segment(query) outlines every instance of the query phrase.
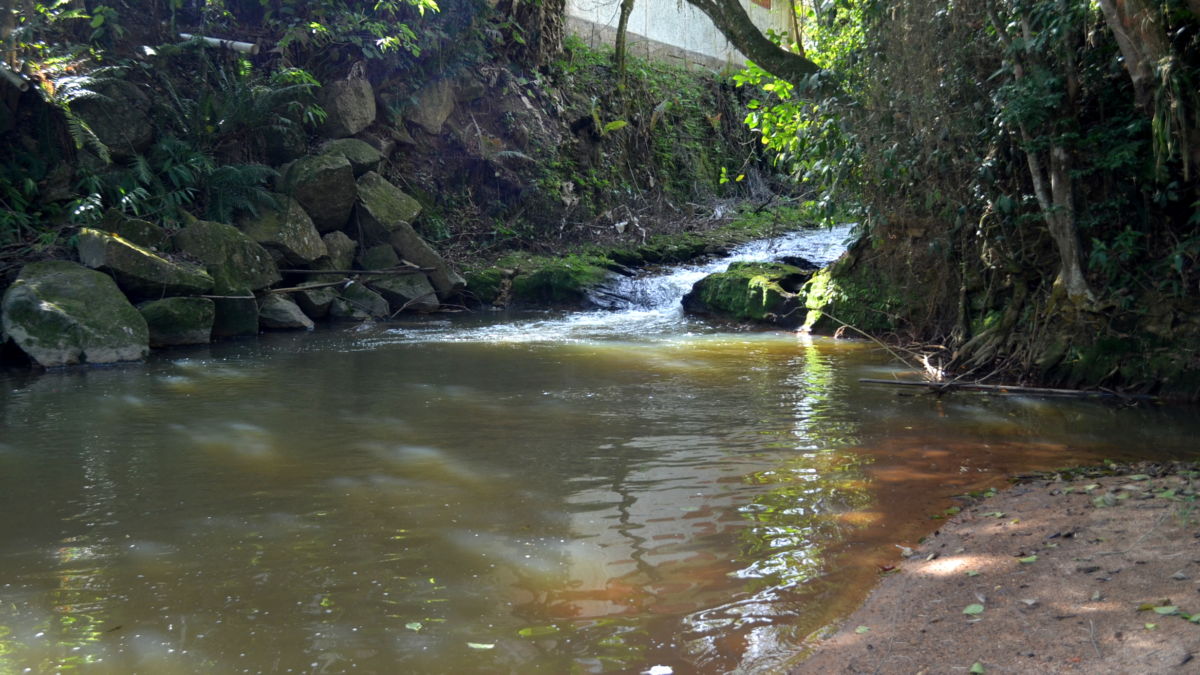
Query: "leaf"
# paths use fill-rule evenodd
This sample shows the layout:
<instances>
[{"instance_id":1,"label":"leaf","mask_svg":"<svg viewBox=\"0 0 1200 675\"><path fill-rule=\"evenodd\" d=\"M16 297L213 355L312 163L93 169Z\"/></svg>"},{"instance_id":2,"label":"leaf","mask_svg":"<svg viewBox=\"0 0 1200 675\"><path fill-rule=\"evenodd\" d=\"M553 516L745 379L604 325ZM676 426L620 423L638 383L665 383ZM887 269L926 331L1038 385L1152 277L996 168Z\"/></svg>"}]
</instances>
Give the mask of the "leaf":
<instances>
[{"instance_id":1,"label":"leaf","mask_svg":"<svg viewBox=\"0 0 1200 675\"><path fill-rule=\"evenodd\" d=\"M472 649L483 650L490 650L495 647L495 643L483 643L467 642L467 646Z\"/></svg>"},{"instance_id":2,"label":"leaf","mask_svg":"<svg viewBox=\"0 0 1200 675\"><path fill-rule=\"evenodd\" d=\"M969 672L974 675L982 674L986 672L984 667L982 663L977 661L970 667Z\"/></svg>"},{"instance_id":3,"label":"leaf","mask_svg":"<svg viewBox=\"0 0 1200 675\"><path fill-rule=\"evenodd\" d=\"M603 128L604 133L607 133L619 130L627 126L628 122L624 120L614 120L604 125Z\"/></svg>"},{"instance_id":4,"label":"leaf","mask_svg":"<svg viewBox=\"0 0 1200 675\"><path fill-rule=\"evenodd\" d=\"M980 574L981 573L975 570L969 570L965 573L967 577L972 577L979 576Z\"/></svg>"},{"instance_id":5,"label":"leaf","mask_svg":"<svg viewBox=\"0 0 1200 675\"><path fill-rule=\"evenodd\" d=\"M1144 626L1146 630L1154 630L1158 627L1156 623L1145 623Z\"/></svg>"},{"instance_id":6,"label":"leaf","mask_svg":"<svg viewBox=\"0 0 1200 675\"><path fill-rule=\"evenodd\" d=\"M543 626L535 626L523 628L518 631L518 634L524 637L536 637L558 633L560 629L555 625L547 625Z\"/></svg>"},{"instance_id":7,"label":"leaf","mask_svg":"<svg viewBox=\"0 0 1200 675\"><path fill-rule=\"evenodd\" d=\"M1080 488L1086 492L1090 492L1094 490L1099 488L1101 485L1093 483Z\"/></svg>"},{"instance_id":8,"label":"leaf","mask_svg":"<svg viewBox=\"0 0 1200 675\"><path fill-rule=\"evenodd\" d=\"M1018 561L1023 564L1030 564L1035 562L1038 560L1038 556L1036 555L1031 555L1023 558L1019 558Z\"/></svg>"},{"instance_id":9,"label":"leaf","mask_svg":"<svg viewBox=\"0 0 1200 675\"><path fill-rule=\"evenodd\" d=\"M1153 608L1154 612L1160 615L1172 615L1177 614L1179 610L1177 606L1171 605L1165 606L1158 606Z\"/></svg>"},{"instance_id":10,"label":"leaf","mask_svg":"<svg viewBox=\"0 0 1200 675\"><path fill-rule=\"evenodd\" d=\"M414 631L419 631L423 628L423 624L420 622L410 622L405 624L405 628Z\"/></svg>"},{"instance_id":11,"label":"leaf","mask_svg":"<svg viewBox=\"0 0 1200 675\"><path fill-rule=\"evenodd\" d=\"M1142 481L1147 480L1151 477L1145 474L1135 474L1127 477L1128 479L1134 481Z\"/></svg>"},{"instance_id":12,"label":"leaf","mask_svg":"<svg viewBox=\"0 0 1200 675\"><path fill-rule=\"evenodd\" d=\"M976 604L971 604L964 608L962 613L969 615L978 615L982 613L985 609L982 604L974 603Z\"/></svg>"},{"instance_id":13,"label":"leaf","mask_svg":"<svg viewBox=\"0 0 1200 675\"><path fill-rule=\"evenodd\" d=\"M991 512L982 514L984 517L1003 518L1006 514L1002 512L998 511Z\"/></svg>"},{"instance_id":14,"label":"leaf","mask_svg":"<svg viewBox=\"0 0 1200 675\"><path fill-rule=\"evenodd\" d=\"M861 626L856 627L855 632L857 634L864 634L870 632L870 627L863 625L859 625Z\"/></svg>"}]
</instances>

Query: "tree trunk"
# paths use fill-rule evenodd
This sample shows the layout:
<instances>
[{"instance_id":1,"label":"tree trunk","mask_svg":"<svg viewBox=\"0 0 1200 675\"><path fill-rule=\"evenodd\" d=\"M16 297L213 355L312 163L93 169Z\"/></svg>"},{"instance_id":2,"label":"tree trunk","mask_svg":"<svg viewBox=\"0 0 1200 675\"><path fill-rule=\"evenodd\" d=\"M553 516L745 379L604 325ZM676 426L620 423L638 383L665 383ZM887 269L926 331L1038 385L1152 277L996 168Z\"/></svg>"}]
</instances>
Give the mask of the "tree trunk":
<instances>
[{"instance_id":1,"label":"tree trunk","mask_svg":"<svg viewBox=\"0 0 1200 675\"><path fill-rule=\"evenodd\" d=\"M782 49L764 35L752 21L737 0L686 0L692 5L707 15L730 43L755 64L779 78L798 84L807 77L820 71L819 67L804 56Z\"/></svg>"},{"instance_id":2,"label":"tree trunk","mask_svg":"<svg viewBox=\"0 0 1200 675\"><path fill-rule=\"evenodd\" d=\"M634 0L621 0L620 12L614 49L615 65L617 76L618 90L624 93L625 85L627 43L628 22L634 5Z\"/></svg>"},{"instance_id":3,"label":"tree trunk","mask_svg":"<svg viewBox=\"0 0 1200 675\"><path fill-rule=\"evenodd\" d=\"M1113 33L1134 87L1136 103L1145 110L1152 106L1155 84L1155 64L1169 53L1169 48L1161 22L1155 8L1144 0L1098 0L1107 24ZM1191 0L1191 4L1200 6L1200 0Z\"/></svg>"}]
</instances>

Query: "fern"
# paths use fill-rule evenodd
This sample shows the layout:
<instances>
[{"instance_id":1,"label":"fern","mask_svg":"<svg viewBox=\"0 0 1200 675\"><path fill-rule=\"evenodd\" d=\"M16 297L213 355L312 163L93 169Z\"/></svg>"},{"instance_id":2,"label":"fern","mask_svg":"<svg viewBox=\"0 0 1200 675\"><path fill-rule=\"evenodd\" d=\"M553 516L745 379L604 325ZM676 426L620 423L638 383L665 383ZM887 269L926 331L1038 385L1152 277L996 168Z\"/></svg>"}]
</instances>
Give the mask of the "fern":
<instances>
[{"instance_id":1,"label":"fern","mask_svg":"<svg viewBox=\"0 0 1200 675\"><path fill-rule=\"evenodd\" d=\"M243 211L257 215L260 207L279 208L280 205L275 197L265 186L266 182L278 175L276 171L266 166L254 164L231 164L217 168L208 175L204 187L204 200L206 204L206 218L223 222L231 222L237 213Z\"/></svg>"}]
</instances>

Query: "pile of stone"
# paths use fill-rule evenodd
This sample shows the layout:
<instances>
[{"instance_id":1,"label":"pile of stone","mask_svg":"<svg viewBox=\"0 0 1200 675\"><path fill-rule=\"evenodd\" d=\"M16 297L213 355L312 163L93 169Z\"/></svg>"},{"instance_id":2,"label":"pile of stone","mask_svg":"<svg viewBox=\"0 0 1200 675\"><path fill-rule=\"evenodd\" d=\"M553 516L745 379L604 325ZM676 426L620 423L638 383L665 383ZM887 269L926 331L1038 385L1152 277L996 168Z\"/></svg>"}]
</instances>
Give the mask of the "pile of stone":
<instances>
[{"instance_id":1,"label":"pile of stone","mask_svg":"<svg viewBox=\"0 0 1200 675\"><path fill-rule=\"evenodd\" d=\"M413 228L422 206L378 173L386 150L356 137L375 120L375 101L368 82L362 79L337 81L326 86L321 99L328 114L324 132L332 138L319 151L280 166L275 206L233 224L196 220L172 233L153 223L112 212L97 226L80 230L77 239L78 263L65 260L26 264L0 301L0 345L9 340L40 366L53 367L83 363L106 363L144 358L150 347L207 343L215 339L253 335L264 329L311 329L318 320L385 318L404 312L432 312L463 289L464 281ZM290 285L281 288L286 273Z\"/></svg>"}]
</instances>

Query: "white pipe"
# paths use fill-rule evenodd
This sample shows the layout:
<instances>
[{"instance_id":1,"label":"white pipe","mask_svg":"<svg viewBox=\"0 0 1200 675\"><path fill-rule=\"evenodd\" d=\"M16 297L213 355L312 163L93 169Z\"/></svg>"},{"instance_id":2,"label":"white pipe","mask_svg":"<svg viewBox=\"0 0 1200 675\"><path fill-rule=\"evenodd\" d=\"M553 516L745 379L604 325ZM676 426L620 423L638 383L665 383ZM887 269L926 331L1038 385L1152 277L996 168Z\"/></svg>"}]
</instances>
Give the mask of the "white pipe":
<instances>
[{"instance_id":1,"label":"white pipe","mask_svg":"<svg viewBox=\"0 0 1200 675\"><path fill-rule=\"evenodd\" d=\"M29 83L25 78L14 72L6 65L0 64L0 77L22 92L29 89Z\"/></svg>"},{"instance_id":2,"label":"white pipe","mask_svg":"<svg viewBox=\"0 0 1200 675\"><path fill-rule=\"evenodd\" d=\"M209 46L229 49L240 53L254 55L259 53L259 46L253 43L241 42L203 36L198 36L186 33L179 33L180 37L186 40L199 39Z\"/></svg>"}]
</instances>

